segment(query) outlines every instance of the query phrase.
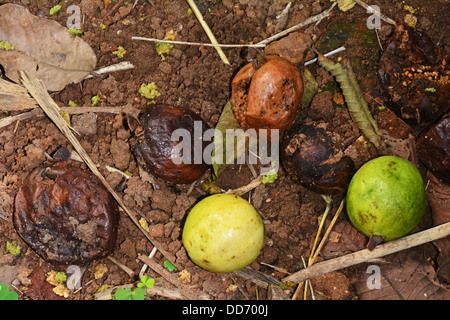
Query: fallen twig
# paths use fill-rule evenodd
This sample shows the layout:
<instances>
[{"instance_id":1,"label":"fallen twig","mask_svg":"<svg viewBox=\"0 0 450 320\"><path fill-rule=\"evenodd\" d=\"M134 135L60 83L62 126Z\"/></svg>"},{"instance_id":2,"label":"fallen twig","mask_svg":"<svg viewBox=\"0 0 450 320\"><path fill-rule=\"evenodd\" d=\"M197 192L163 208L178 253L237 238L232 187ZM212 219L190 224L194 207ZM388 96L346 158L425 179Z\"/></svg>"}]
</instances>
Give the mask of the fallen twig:
<instances>
[{"instance_id":1,"label":"fallen twig","mask_svg":"<svg viewBox=\"0 0 450 320\"><path fill-rule=\"evenodd\" d=\"M323 224L325 221L326 216L331 208L331 198L324 195L324 199L326 203L326 208L321 222L321 226L318 231L316 235L315 241L310 256L308 260L308 267L312 266L317 258L317 257L328 237L328 236L341 213L345 202L345 198L341 201L340 205L335 214L322 239L318 247L316 247ZM301 281L298 286L293 296L292 300L296 300L298 294L300 290L304 285L304 281ZM306 291L306 285L305 288Z\"/></svg>"},{"instance_id":2,"label":"fallen twig","mask_svg":"<svg viewBox=\"0 0 450 320\"><path fill-rule=\"evenodd\" d=\"M138 258L139 259L146 264L153 270L162 276L168 281L179 289L181 294L186 298L192 300L200 299L201 297L200 295L186 285L179 281L175 275L171 273L152 259L145 255L139 255Z\"/></svg>"},{"instance_id":3,"label":"fallen twig","mask_svg":"<svg viewBox=\"0 0 450 320\"><path fill-rule=\"evenodd\" d=\"M330 8L319 14L315 16L311 17L307 19L301 23L274 35L255 44L230 44L208 43L191 42L181 41L163 40L152 38L133 36L131 40L139 40L153 42L157 42L175 44L184 45L199 46L203 46L216 47L216 49L225 48L238 48L243 47L258 48L262 48L266 46L271 42L283 37L288 34L298 30L306 26L315 22L319 22L325 18L331 15L330 11L335 5L334 3ZM330 53L331 54L338 53L336 52Z\"/></svg>"},{"instance_id":4,"label":"fallen twig","mask_svg":"<svg viewBox=\"0 0 450 320\"><path fill-rule=\"evenodd\" d=\"M195 0L187 0L188 3L197 18L205 31L212 44L218 44L218 43L214 35L208 25L203 18L203 17L200 11L194 1ZM230 63L228 59L223 51L220 47L215 47L219 55L222 60L226 65L230 65Z\"/></svg>"},{"instance_id":5,"label":"fallen twig","mask_svg":"<svg viewBox=\"0 0 450 320\"><path fill-rule=\"evenodd\" d=\"M284 282L289 282L298 283L318 276L330 272L338 270L365 262L414 247L446 237L450 235L450 222L419 232L377 246L372 250L365 249L336 258L320 262L305 269L303 269L281 280Z\"/></svg>"},{"instance_id":6,"label":"fallen twig","mask_svg":"<svg viewBox=\"0 0 450 320\"><path fill-rule=\"evenodd\" d=\"M120 268L129 275L130 278L134 278L135 274L135 272L125 265L113 257L112 256L108 256L108 259L118 266Z\"/></svg>"},{"instance_id":7,"label":"fallen twig","mask_svg":"<svg viewBox=\"0 0 450 320\"><path fill-rule=\"evenodd\" d=\"M82 114L90 112L97 113L108 113L117 114L126 113L126 111L119 107L60 107L61 111L67 112L71 115L78 114ZM35 108L33 110L19 114L20 115L11 116L0 119L0 128L5 127L18 121L39 117L43 117L45 114L41 109Z\"/></svg>"},{"instance_id":8,"label":"fallen twig","mask_svg":"<svg viewBox=\"0 0 450 320\"><path fill-rule=\"evenodd\" d=\"M371 6L360 0L354 0L356 3L366 9L368 13L374 14L386 22L393 25L396 25L396 22L393 20L384 15L380 12L376 10Z\"/></svg>"},{"instance_id":9,"label":"fallen twig","mask_svg":"<svg viewBox=\"0 0 450 320\"><path fill-rule=\"evenodd\" d=\"M263 175L260 175L255 179L245 186L235 189L229 190L225 193L235 194L236 195L240 195L240 196L254 189L263 183L262 182Z\"/></svg>"},{"instance_id":10,"label":"fallen twig","mask_svg":"<svg viewBox=\"0 0 450 320\"><path fill-rule=\"evenodd\" d=\"M95 76L99 76L103 74L114 72L121 71L129 70L134 68L134 65L127 61L125 61L112 65L96 70L92 72L87 76L84 78L87 79L91 78Z\"/></svg>"},{"instance_id":11,"label":"fallen twig","mask_svg":"<svg viewBox=\"0 0 450 320\"><path fill-rule=\"evenodd\" d=\"M267 46L264 44L218 44L193 42L189 42L173 40L163 40L152 38L140 37L134 36L133 35L132 40L139 40L152 42L156 42L173 44L184 45L199 46L212 47L225 48L246 47L252 47L254 48L261 47L259 48Z\"/></svg>"},{"instance_id":12,"label":"fallen twig","mask_svg":"<svg viewBox=\"0 0 450 320\"><path fill-rule=\"evenodd\" d=\"M315 22L321 21L323 19L331 15L331 10L335 5L334 3L330 8L319 14L314 16L307 19L303 22L296 25L270 37L257 43L258 44L264 44L266 45L271 42L281 38L287 35L288 34L298 30L306 26Z\"/></svg>"}]
</instances>

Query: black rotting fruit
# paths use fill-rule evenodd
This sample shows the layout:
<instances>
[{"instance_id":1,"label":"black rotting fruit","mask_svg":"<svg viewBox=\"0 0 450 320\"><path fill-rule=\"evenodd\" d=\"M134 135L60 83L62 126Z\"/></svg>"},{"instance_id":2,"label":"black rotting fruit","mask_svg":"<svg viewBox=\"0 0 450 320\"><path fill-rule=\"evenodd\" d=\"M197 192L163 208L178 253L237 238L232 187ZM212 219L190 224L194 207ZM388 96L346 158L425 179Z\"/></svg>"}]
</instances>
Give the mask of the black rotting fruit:
<instances>
[{"instance_id":1,"label":"black rotting fruit","mask_svg":"<svg viewBox=\"0 0 450 320\"><path fill-rule=\"evenodd\" d=\"M181 184L185 184L192 183L203 175L209 167L203 156L203 151L210 142L206 142L202 139L206 130L210 128L197 114L189 109L161 104L163 105L153 105L147 108L139 117L143 132L141 134L137 133L138 139L134 146L135 153L138 159L143 165L147 171L157 177L172 183ZM177 134L172 137L175 130L179 130ZM190 139L186 142L182 139ZM190 154L184 154L190 150Z\"/></svg>"},{"instance_id":2,"label":"black rotting fruit","mask_svg":"<svg viewBox=\"0 0 450 320\"><path fill-rule=\"evenodd\" d=\"M345 193L352 176L355 170L355 166L351 158L342 154L344 153L337 148L331 133L322 128L309 125L302 125L297 123L286 132L282 140L280 153L282 164L287 173L295 180L305 187L316 192L324 194L341 194Z\"/></svg>"},{"instance_id":3,"label":"black rotting fruit","mask_svg":"<svg viewBox=\"0 0 450 320\"><path fill-rule=\"evenodd\" d=\"M420 159L427 169L431 171L434 175L445 183L450 184L450 113L442 118L439 122L435 124L418 138L417 145L417 152Z\"/></svg>"},{"instance_id":4,"label":"black rotting fruit","mask_svg":"<svg viewBox=\"0 0 450 320\"><path fill-rule=\"evenodd\" d=\"M434 122L449 110L450 104L450 84L447 64L448 59L440 48L434 44L429 36L405 25L397 25L392 40L384 51L381 57L379 74L381 87L388 100L386 105L409 124L414 126L425 127Z\"/></svg>"},{"instance_id":5,"label":"black rotting fruit","mask_svg":"<svg viewBox=\"0 0 450 320\"><path fill-rule=\"evenodd\" d=\"M90 261L108 256L114 249L117 236L119 213L117 204L97 177L90 172L61 163L56 165L43 166L36 169L26 178L19 190L15 200L14 225L19 235L37 254L50 263L61 264L84 264Z\"/></svg>"}]
</instances>

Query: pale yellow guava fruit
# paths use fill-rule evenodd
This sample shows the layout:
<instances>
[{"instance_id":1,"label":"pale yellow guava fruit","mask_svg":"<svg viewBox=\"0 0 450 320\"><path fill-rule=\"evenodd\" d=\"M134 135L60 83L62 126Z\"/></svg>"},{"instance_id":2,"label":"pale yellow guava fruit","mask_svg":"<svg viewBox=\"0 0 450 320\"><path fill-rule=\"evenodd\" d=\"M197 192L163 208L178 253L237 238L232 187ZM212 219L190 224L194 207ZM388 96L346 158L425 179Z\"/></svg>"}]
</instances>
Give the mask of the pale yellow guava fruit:
<instances>
[{"instance_id":1,"label":"pale yellow guava fruit","mask_svg":"<svg viewBox=\"0 0 450 320\"><path fill-rule=\"evenodd\" d=\"M196 264L206 270L219 273L226 273L238 270L252 263L259 255L264 246L265 240L265 234L263 222L258 212L249 202L236 195L226 194L216 194L207 197L196 204L188 214L183 230L182 241L191 260Z\"/></svg>"}]
</instances>

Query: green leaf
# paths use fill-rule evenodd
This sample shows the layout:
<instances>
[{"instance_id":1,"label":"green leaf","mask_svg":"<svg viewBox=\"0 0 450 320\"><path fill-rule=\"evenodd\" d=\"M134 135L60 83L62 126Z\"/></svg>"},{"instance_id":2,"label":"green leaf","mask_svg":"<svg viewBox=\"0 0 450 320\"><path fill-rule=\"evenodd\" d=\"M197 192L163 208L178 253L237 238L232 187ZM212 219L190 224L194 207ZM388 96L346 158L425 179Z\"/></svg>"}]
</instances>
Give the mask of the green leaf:
<instances>
[{"instance_id":1,"label":"green leaf","mask_svg":"<svg viewBox=\"0 0 450 320\"><path fill-rule=\"evenodd\" d=\"M146 290L145 288L137 288L132 292L131 296L131 300L145 300Z\"/></svg>"},{"instance_id":2,"label":"green leaf","mask_svg":"<svg viewBox=\"0 0 450 320\"><path fill-rule=\"evenodd\" d=\"M19 245L15 245L15 242L11 243L8 241L7 240L5 251L8 253L13 254L11 255L16 256L20 255L21 251L21 247Z\"/></svg>"},{"instance_id":3,"label":"green leaf","mask_svg":"<svg viewBox=\"0 0 450 320\"><path fill-rule=\"evenodd\" d=\"M62 7L61 5L56 5L52 7L49 12L50 15L53 15L59 12Z\"/></svg>"},{"instance_id":4,"label":"green leaf","mask_svg":"<svg viewBox=\"0 0 450 320\"><path fill-rule=\"evenodd\" d=\"M277 172L273 169L272 168L264 177L263 175L262 182L263 184L272 183L276 180L278 176L277 177Z\"/></svg>"},{"instance_id":5,"label":"green leaf","mask_svg":"<svg viewBox=\"0 0 450 320\"><path fill-rule=\"evenodd\" d=\"M16 292L12 291L9 290L8 286L4 284L0 284L0 301L3 300L18 300L18 295Z\"/></svg>"},{"instance_id":6,"label":"green leaf","mask_svg":"<svg viewBox=\"0 0 450 320\"><path fill-rule=\"evenodd\" d=\"M0 49L7 50L5 51L10 51L15 49L15 46L6 41L0 41Z\"/></svg>"},{"instance_id":7,"label":"green leaf","mask_svg":"<svg viewBox=\"0 0 450 320\"><path fill-rule=\"evenodd\" d=\"M145 283L145 286L150 289L153 288L155 281L155 279L153 278L148 279Z\"/></svg>"},{"instance_id":8,"label":"green leaf","mask_svg":"<svg viewBox=\"0 0 450 320\"><path fill-rule=\"evenodd\" d=\"M164 267L170 272L177 271L177 269L169 260L165 260L163 264Z\"/></svg>"},{"instance_id":9,"label":"green leaf","mask_svg":"<svg viewBox=\"0 0 450 320\"><path fill-rule=\"evenodd\" d=\"M131 288L121 288L116 290L114 296L114 300L131 300L132 291Z\"/></svg>"},{"instance_id":10,"label":"green leaf","mask_svg":"<svg viewBox=\"0 0 450 320\"><path fill-rule=\"evenodd\" d=\"M81 29L71 28L72 29L68 29L68 31L71 35L75 36L84 34L83 33L83 31Z\"/></svg>"}]
</instances>

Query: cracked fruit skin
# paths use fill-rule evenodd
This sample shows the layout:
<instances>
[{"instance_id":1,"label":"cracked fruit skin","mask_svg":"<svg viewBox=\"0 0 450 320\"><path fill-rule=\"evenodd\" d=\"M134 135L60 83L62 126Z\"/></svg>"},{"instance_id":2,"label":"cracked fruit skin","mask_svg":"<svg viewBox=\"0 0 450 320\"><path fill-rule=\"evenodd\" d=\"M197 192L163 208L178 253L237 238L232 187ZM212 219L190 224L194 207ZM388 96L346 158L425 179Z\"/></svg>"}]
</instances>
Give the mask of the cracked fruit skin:
<instances>
[{"instance_id":1,"label":"cracked fruit skin","mask_svg":"<svg viewBox=\"0 0 450 320\"><path fill-rule=\"evenodd\" d=\"M354 227L367 236L377 235L384 237L384 241L390 241L406 235L418 225L424 215L426 207L426 195L423 180L418 170L411 162L395 156L382 156L366 162L356 173L351 180L347 193L346 206L348 215Z\"/></svg>"},{"instance_id":2,"label":"cracked fruit skin","mask_svg":"<svg viewBox=\"0 0 450 320\"><path fill-rule=\"evenodd\" d=\"M259 255L265 244L265 234L263 222L259 214L253 206L241 197L230 194L215 194L203 199L194 206L188 215L183 230L182 241L191 260L200 267L211 272L222 273L229 273L245 267L254 261Z\"/></svg>"}]
</instances>

